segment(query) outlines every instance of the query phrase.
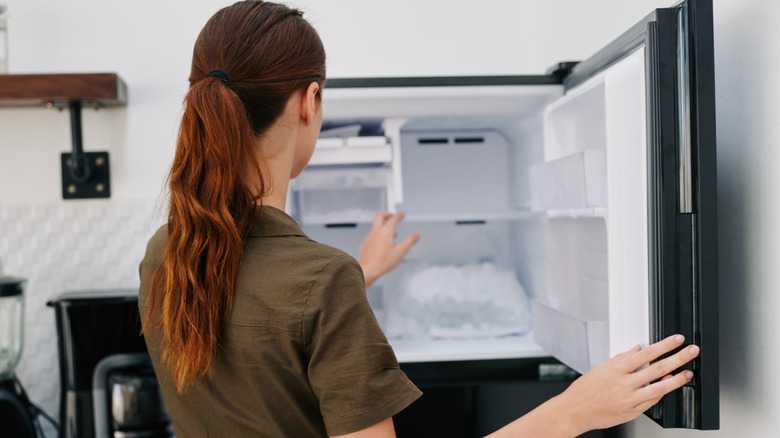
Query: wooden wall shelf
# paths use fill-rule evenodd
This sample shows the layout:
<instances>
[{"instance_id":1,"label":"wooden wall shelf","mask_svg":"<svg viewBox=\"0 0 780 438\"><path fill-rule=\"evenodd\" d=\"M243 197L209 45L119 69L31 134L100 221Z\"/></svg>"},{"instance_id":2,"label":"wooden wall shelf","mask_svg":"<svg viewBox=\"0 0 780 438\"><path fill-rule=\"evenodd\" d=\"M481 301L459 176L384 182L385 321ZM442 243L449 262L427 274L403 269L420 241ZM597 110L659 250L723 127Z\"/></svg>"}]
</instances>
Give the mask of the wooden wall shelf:
<instances>
[{"instance_id":1,"label":"wooden wall shelf","mask_svg":"<svg viewBox=\"0 0 780 438\"><path fill-rule=\"evenodd\" d=\"M127 86L115 73L89 73L87 74L0 74L0 108L44 107L49 108L68 109L70 114L71 128L72 152L60 154L62 174L62 199L107 198L111 197L109 152L86 152L83 147L81 114L83 108L121 107L127 105Z\"/></svg>"},{"instance_id":2,"label":"wooden wall shelf","mask_svg":"<svg viewBox=\"0 0 780 438\"><path fill-rule=\"evenodd\" d=\"M84 107L110 107L125 106L127 102L127 86L117 74L111 73L90 73L84 74L75 73L71 74L0 74L0 108L17 107L67 107L70 101L80 101Z\"/></svg>"}]
</instances>

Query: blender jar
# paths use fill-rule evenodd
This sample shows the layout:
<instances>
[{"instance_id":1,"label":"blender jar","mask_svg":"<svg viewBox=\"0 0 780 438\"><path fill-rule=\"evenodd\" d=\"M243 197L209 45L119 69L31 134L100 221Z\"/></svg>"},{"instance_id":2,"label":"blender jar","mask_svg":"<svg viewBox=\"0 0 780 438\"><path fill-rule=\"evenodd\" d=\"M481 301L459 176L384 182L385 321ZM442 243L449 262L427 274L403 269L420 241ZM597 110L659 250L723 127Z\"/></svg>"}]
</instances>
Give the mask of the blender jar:
<instances>
[{"instance_id":1,"label":"blender jar","mask_svg":"<svg viewBox=\"0 0 780 438\"><path fill-rule=\"evenodd\" d=\"M0 276L0 381L11 378L21 355L23 338L23 287L25 279Z\"/></svg>"}]
</instances>

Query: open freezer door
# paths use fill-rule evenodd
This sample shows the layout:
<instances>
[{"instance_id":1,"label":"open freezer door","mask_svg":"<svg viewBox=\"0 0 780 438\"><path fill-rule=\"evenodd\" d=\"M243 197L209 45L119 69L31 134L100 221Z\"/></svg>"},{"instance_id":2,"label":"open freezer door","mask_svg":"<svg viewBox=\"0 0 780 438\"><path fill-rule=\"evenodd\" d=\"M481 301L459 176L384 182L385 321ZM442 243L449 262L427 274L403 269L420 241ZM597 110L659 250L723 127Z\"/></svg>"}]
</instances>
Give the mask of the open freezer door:
<instances>
[{"instance_id":1,"label":"open freezer door","mask_svg":"<svg viewBox=\"0 0 780 438\"><path fill-rule=\"evenodd\" d=\"M688 0L670 8L658 9L590 59L577 65L564 81L566 94L544 111L544 161L531 169L532 210L546 212L546 257L548 261L546 292L534 305L536 342L581 373L638 343L646 345L678 332L701 347L701 355L689 366L696 374L691 383L667 396L646 414L664 427L715 429L719 428L719 395L715 125L711 0Z\"/></svg>"}]
</instances>

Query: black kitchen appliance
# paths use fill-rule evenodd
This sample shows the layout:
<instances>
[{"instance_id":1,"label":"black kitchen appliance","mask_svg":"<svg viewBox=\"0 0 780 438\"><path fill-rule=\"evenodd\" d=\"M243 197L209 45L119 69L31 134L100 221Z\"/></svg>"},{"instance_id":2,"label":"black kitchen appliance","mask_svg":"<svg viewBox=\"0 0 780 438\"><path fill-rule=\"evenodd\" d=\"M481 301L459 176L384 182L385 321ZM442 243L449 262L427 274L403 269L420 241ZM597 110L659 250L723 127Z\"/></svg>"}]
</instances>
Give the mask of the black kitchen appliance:
<instances>
[{"instance_id":1,"label":"black kitchen appliance","mask_svg":"<svg viewBox=\"0 0 780 438\"><path fill-rule=\"evenodd\" d=\"M15 368L21 356L23 340L23 286L25 281L21 278L7 277L0 277L0 421L3 436L7 436L23 438L36 436L33 409L14 373Z\"/></svg>"},{"instance_id":2,"label":"black kitchen appliance","mask_svg":"<svg viewBox=\"0 0 780 438\"><path fill-rule=\"evenodd\" d=\"M70 293L48 303L55 309L59 349L61 385L60 434L62 438L95 438L170 437L170 421L166 413L141 331L136 291Z\"/></svg>"}]
</instances>

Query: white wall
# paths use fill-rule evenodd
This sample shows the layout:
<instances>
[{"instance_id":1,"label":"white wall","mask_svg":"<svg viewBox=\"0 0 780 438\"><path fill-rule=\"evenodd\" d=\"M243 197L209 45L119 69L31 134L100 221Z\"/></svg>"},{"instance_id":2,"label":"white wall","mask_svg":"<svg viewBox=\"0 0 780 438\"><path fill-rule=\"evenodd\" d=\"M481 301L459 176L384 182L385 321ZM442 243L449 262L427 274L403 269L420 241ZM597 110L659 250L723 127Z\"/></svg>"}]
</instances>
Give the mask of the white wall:
<instances>
[{"instance_id":1,"label":"white wall","mask_svg":"<svg viewBox=\"0 0 780 438\"><path fill-rule=\"evenodd\" d=\"M780 327L773 313L780 310L780 294L776 293L780 259L778 217L780 173L774 170L780 156L777 146L780 84L771 74L780 70L780 2L751 0L715 0L715 28L719 166L722 386L722 430L708 436L770 437L780 431L780 381L771 366L780 362L780 342L773 340ZM130 91L128 108L84 112L86 150L111 150L113 198L94 205L151 205L158 198L172 153L181 100L186 89L192 43L205 20L227 1L185 0L119 2L100 0L0 0L9 6L10 72L116 71L126 80ZM539 73L557 61L585 58L654 8L671 4L671 0L545 0L520 2L511 0L451 1L443 0L303 0L293 3L302 8L320 32L329 54L329 76L453 75ZM0 207L43 205L56 213L65 203L59 199L59 153L69 148L68 114L44 109L0 109ZM112 286L110 277L70 276L63 282L48 270L28 270L28 263L41 263L41 259L16 257L17 249L2 237L16 232L0 216L0 255L7 272L31 277L29 294L53 294L60 283L72 289L91 285ZM640 418L631 428L633 437L705 435L697 432L667 432ZM36 375L30 372L21 376L37 400L54 400L52 384L35 386ZM125 266L114 287L129 287L127 275ZM48 288L36 288L37 276L47 276ZM25 357L30 365L37 348L26 348ZM39 337L51 336L51 330L41 329ZM127 257L139 257L135 246ZM50 402L43 404L50 411L57 408Z\"/></svg>"},{"instance_id":2,"label":"white wall","mask_svg":"<svg viewBox=\"0 0 780 438\"><path fill-rule=\"evenodd\" d=\"M0 0L9 6L10 73L109 71L118 72L129 86L129 107L84 113L85 149L111 151L113 199L141 199L158 196L172 153L182 98L186 90L193 42L205 21L220 7L233 2L213 0L182 0L121 2L97 0ZM628 2L609 0L582 2L561 0L530 2L508 0L456 1L310 0L295 2L320 31L328 54L329 76L447 75L541 73L559 60L582 59L614 37L656 5L668 3L651 0ZM60 201L59 153L70 148L68 113L42 109L0 110L0 187L24 187L20 190L0 190L0 203L43 203ZM586 17L596 20L586 27Z\"/></svg>"}]
</instances>

